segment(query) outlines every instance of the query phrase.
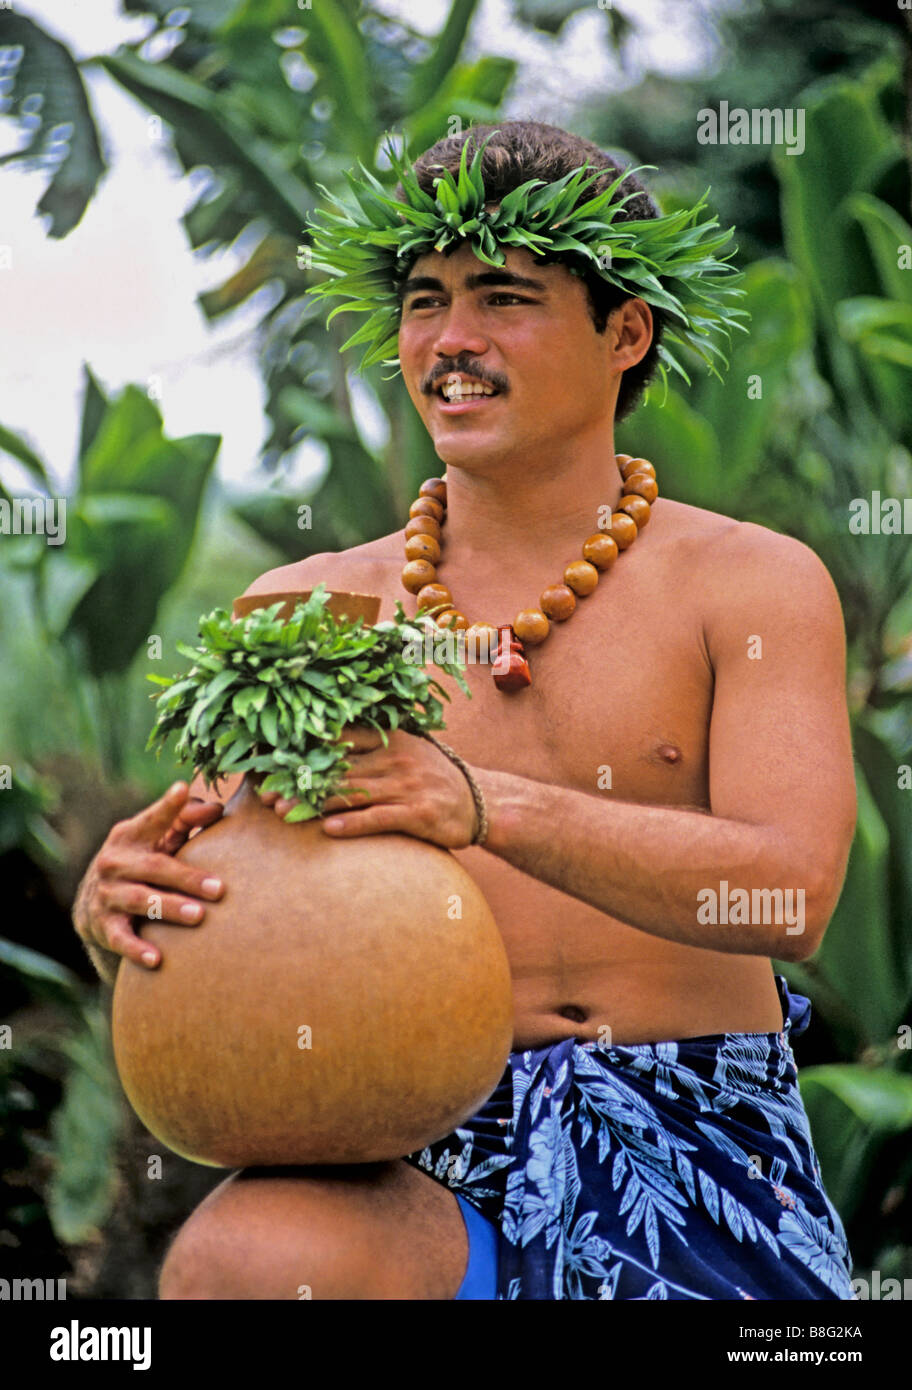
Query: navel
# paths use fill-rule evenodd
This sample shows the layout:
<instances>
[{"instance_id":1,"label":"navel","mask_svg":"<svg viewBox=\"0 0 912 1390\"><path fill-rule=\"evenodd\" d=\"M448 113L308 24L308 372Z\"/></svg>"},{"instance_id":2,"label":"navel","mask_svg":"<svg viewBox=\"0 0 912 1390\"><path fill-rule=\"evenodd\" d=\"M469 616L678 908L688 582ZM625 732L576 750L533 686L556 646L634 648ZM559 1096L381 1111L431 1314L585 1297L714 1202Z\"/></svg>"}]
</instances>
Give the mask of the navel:
<instances>
[{"instance_id":1,"label":"navel","mask_svg":"<svg viewBox=\"0 0 912 1390\"><path fill-rule=\"evenodd\" d=\"M585 1010L578 1006L572 1004L568 1004L559 1008L556 1012L562 1017L575 1023L581 1023L585 1022L587 1015Z\"/></svg>"}]
</instances>

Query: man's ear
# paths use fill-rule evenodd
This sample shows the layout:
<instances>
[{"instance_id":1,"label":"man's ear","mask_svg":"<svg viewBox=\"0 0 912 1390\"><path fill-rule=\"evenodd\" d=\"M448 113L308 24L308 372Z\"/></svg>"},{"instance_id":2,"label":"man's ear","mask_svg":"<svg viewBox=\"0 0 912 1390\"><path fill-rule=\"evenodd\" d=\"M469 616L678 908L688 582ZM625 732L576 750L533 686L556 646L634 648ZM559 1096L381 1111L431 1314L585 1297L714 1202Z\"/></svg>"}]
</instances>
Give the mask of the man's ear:
<instances>
[{"instance_id":1,"label":"man's ear","mask_svg":"<svg viewBox=\"0 0 912 1390\"><path fill-rule=\"evenodd\" d=\"M613 365L616 370L625 370L639 363L648 351L652 341L654 325L650 306L639 297L626 300L609 314L606 332L614 359Z\"/></svg>"}]
</instances>

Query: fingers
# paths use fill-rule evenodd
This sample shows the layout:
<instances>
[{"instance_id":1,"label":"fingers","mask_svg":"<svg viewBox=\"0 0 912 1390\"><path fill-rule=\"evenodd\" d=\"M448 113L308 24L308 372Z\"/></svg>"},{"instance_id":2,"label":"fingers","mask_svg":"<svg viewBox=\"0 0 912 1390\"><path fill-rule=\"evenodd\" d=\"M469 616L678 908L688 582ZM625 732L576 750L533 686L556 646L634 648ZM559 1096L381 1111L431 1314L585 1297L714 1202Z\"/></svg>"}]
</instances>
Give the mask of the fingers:
<instances>
[{"instance_id":1,"label":"fingers","mask_svg":"<svg viewBox=\"0 0 912 1390\"><path fill-rule=\"evenodd\" d=\"M334 838L356 837L360 835L397 832L414 834L421 838L416 827L409 807L399 805L386 804L363 810L344 816L333 815L330 819L322 821L323 829Z\"/></svg>"},{"instance_id":2,"label":"fingers","mask_svg":"<svg viewBox=\"0 0 912 1390\"><path fill-rule=\"evenodd\" d=\"M151 969L160 964L162 953L158 947L138 936L133 923L134 918L186 926L198 925L205 918L205 906L200 897L213 901L222 896L225 885L217 878L163 854L149 853L130 857L138 878L123 877L124 859L116 859L119 877L101 854L101 866L92 894L86 922L81 932L84 939ZM155 891L164 884L155 880L164 880L182 891Z\"/></svg>"},{"instance_id":3,"label":"fingers","mask_svg":"<svg viewBox=\"0 0 912 1390\"><path fill-rule=\"evenodd\" d=\"M175 782L162 797L132 817L116 825L111 834L120 840L133 839L153 844L166 833L187 801L189 794L189 785L184 782Z\"/></svg>"},{"instance_id":4,"label":"fingers","mask_svg":"<svg viewBox=\"0 0 912 1390\"><path fill-rule=\"evenodd\" d=\"M324 801L322 814L338 809L350 809L371 804L372 798L370 792L363 788L351 789L345 788L344 792L328 798ZM300 798L284 798L277 792L264 793L261 798L264 804L271 808L279 817L284 819L292 809L300 804Z\"/></svg>"},{"instance_id":5,"label":"fingers","mask_svg":"<svg viewBox=\"0 0 912 1390\"><path fill-rule=\"evenodd\" d=\"M193 798L184 805L179 812L175 823L192 828L202 825L209 825L222 816L224 812L224 804L218 800L208 801Z\"/></svg>"},{"instance_id":6,"label":"fingers","mask_svg":"<svg viewBox=\"0 0 912 1390\"><path fill-rule=\"evenodd\" d=\"M161 952L152 943L144 941L132 930L131 919L123 914L114 914L107 920L105 933L107 949L119 955L147 968L154 968L161 962Z\"/></svg>"},{"instance_id":7,"label":"fingers","mask_svg":"<svg viewBox=\"0 0 912 1390\"><path fill-rule=\"evenodd\" d=\"M322 814L338 810L346 810L369 805L376 800L381 791L378 786L373 793L369 786L350 787L344 784L335 794L325 799L322 809Z\"/></svg>"},{"instance_id":8,"label":"fingers","mask_svg":"<svg viewBox=\"0 0 912 1390\"><path fill-rule=\"evenodd\" d=\"M135 917L181 925L196 925L204 919L205 900L214 901L221 897L225 887L218 877L205 869L180 862L174 855L194 827L213 823L224 813L221 804L195 800L188 806L189 787L180 781L149 807L114 827L83 879L74 906L74 925L87 946L98 946L151 967L161 962L161 950L138 937L131 920Z\"/></svg>"},{"instance_id":9,"label":"fingers","mask_svg":"<svg viewBox=\"0 0 912 1390\"><path fill-rule=\"evenodd\" d=\"M339 741L350 742L353 746L351 752L356 753L370 751L383 745L383 741L379 732L365 725L347 724L343 728Z\"/></svg>"},{"instance_id":10,"label":"fingers","mask_svg":"<svg viewBox=\"0 0 912 1390\"><path fill-rule=\"evenodd\" d=\"M338 792L324 801L323 811L338 809L350 809L357 806L370 804L375 797L367 787L352 787L344 786ZM259 793L262 803L273 810L280 818L284 818L293 808L300 804L300 798L295 797L289 798L283 797L277 790Z\"/></svg>"},{"instance_id":11,"label":"fingers","mask_svg":"<svg viewBox=\"0 0 912 1390\"><path fill-rule=\"evenodd\" d=\"M205 828L216 822L224 813L223 803L216 801L205 801L194 798L186 803L179 811L173 823L154 845L155 850L172 856L185 844L193 829Z\"/></svg>"},{"instance_id":12,"label":"fingers","mask_svg":"<svg viewBox=\"0 0 912 1390\"><path fill-rule=\"evenodd\" d=\"M110 865L105 861L99 866L102 872L102 884L122 882L142 884L154 892L156 888L176 891L191 898L217 900L224 891L224 884L217 876L200 867L188 864L165 853L148 850L119 855L115 863Z\"/></svg>"},{"instance_id":13,"label":"fingers","mask_svg":"<svg viewBox=\"0 0 912 1390\"><path fill-rule=\"evenodd\" d=\"M176 925L197 925L205 918L205 906L201 901L189 899L179 893L157 892L146 883L121 880L112 880L99 885L99 896L107 923L123 915Z\"/></svg>"}]
</instances>

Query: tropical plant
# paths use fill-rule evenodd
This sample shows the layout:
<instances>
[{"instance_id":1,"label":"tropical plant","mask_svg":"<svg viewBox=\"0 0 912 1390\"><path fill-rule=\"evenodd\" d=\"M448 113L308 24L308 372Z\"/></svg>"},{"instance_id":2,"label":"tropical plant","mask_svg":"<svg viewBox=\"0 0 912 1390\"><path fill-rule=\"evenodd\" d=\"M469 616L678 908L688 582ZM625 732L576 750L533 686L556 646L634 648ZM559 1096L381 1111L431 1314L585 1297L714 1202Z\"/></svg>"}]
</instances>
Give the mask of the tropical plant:
<instances>
[{"instance_id":1,"label":"tropical plant","mask_svg":"<svg viewBox=\"0 0 912 1390\"><path fill-rule=\"evenodd\" d=\"M112 1207L116 1182L114 1156L124 1120L105 1017L96 992L57 961L0 936L0 1011L5 1020L0 1041L0 1164L5 1178L0 1199L0 1241L6 1249L5 1271L15 1264L31 1275L40 1252L44 1271L67 1270L55 1248L96 1238ZM40 867L60 856L62 845L45 817L53 802L53 790L24 765L0 794L0 858L8 867L13 850L24 849Z\"/></svg>"},{"instance_id":2,"label":"tropical plant","mask_svg":"<svg viewBox=\"0 0 912 1390\"><path fill-rule=\"evenodd\" d=\"M162 600L184 570L197 529L204 492L220 443L220 436L202 435L166 439L159 409L137 386L127 386L115 401L109 401L86 366L76 485L70 498L55 498L46 467L23 440L5 429L0 448L30 467L33 477L44 486L40 501L58 503L65 518L65 544L48 544L45 536L35 533L7 537L9 566L29 578L33 617L48 663L61 663L73 707L79 711L84 748L96 750L109 776L123 776L127 673L137 653L147 645Z\"/></svg>"},{"instance_id":3,"label":"tropical plant","mask_svg":"<svg viewBox=\"0 0 912 1390\"><path fill-rule=\"evenodd\" d=\"M26 620L40 640L40 670L18 704L23 726L4 729L14 764L0 768L0 834L11 934L23 940L0 939L3 1009L8 1037L0 1048L0 1165L8 1176L0 1211L4 1243L20 1251L25 1274L40 1256L44 1269L71 1273L61 1250L97 1239L112 1209L117 1189L116 1154L124 1133L125 1119L102 1001L68 966L25 943L36 936L36 897L22 870L23 859L31 862L55 929L75 941L48 879L67 847L45 818L54 808L61 757L72 758L64 727L34 718L36 705L48 714L54 684L62 690L69 730L85 760L99 763L107 777L122 780L129 725L129 668L150 637L161 602L182 572L194 539L204 490L221 440L216 435L166 439L157 407L136 387L128 387L111 402L87 369L76 485L70 498L55 497L49 470L25 441L9 430L0 431L0 448L24 467L41 492L30 500L57 507L56 545L36 532L4 537L4 579L7 595L18 577L30 593ZM37 777L25 760L28 754L40 761L43 777ZM2 618L8 630L14 610L7 601ZM4 503L15 500L0 483Z\"/></svg>"},{"instance_id":4,"label":"tropical plant","mask_svg":"<svg viewBox=\"0 0 912 1390\"><path fill-rule=\"evenodd\" d=\"M682 82L652 78L598 110L568 113L561 123L668 170L658 190L666 208L682 208L710 182L721 222L739 225L752 335L735 343L726 386L698 378L687 399L671 389L661 411L652 400L619 428L619 447L655 458L670 496L799 535L821 554L840 588L849 638L849 684L858 775L859 823L843 895L820 952L811 962L779 965L815 1004L816 1066L802 1065L801 1082L827 1184L845 1218L856 1257L895 1271L912 1248L910 1127L912 956L912 849L905 770L912 765L910 548L904 535L852 535L848 508L858 498L910 495L911 272L898 254L909 243L908 57L900 74L899 34L912 34L912 16L872 0L748 0L720 20L728 55L716 74ZM226 249L252 226L263 231L243 267L199 302L212 321L268 286L274 296L259 335L271 430L262 458L280 485L238 505L238 513L289 558L350 546L396 528L419 481L438 469L428 440L399 383L368 372L366 394L379 406L387 443L369 448L358 424L360 398L340 363L337 325L327 336L318 305L304 293L317 279L300 243L321 182L342 193L344 171L360 161L388 192L394 176L378 145L383 132L397 129L410 156L470 120L496 121L516 65L508 58L461 59L478 0L454 0L435 41L355 0L292 9L277 0L204 0L177 11L169 0L126 0L127 11L155 16L147 41L82 63L24 15L0 12L1 62L27 140L15 157L44 162L51 176L39 207L57 238L78 224L105 166L80 69L100 66L165 124L184 171L208 170L208 185L182 221L194 249ZM21 552L51 642L74 614L85 726L97 742L123 707L99 641L86 633L93 618L108 626L119 586L98 584L109 561L130 559L117 544L117 501L88 509L75 567L53 555ZM806 152L774 161L754 145L694 149L694 112L734 90L746 106L805 106ZM322 443L329 469L313 491L313 526L302 533L297 504L281 486L281 463L305 437ZM546 33L557 33L582 0L516 0L516 12ZM49 495L45 466L23 441L0 429L0 443ZM139 400L122 404L123 444L158 428ZM622 54L631 22L611 6L605 20ZM123 496L112 450L100 492ZM137 486L151 529L162 524L152 494ZM104 408L88 390L82 436L96 432L85 418ZM810 78L834 72L840 75L805 91ZM107 764L122 762L116 733ZM118 654L137 649L124 634Z\"/></svg>"},{"instance_id":5,"label":"tropical plant","mask_svg":"<svg viewBox=\"0 0 912 1390\"><path fill-rule=\"evenodd\" d=\"M341 549L392 530L423 478L436 471L433 451L400 383L385 383L377 372L367 386L387 419L388 443L379 455L365 444L357 424L350 385L338 357L339 333L327 337L318 305L305 295L317 273L308 271L301 238L319 197L316 180L341 188L343 171L360 161L388 187L393 175L379 148L383 130L399 131L407 148L419 151L462 122L494 118L515 69L513 60L491 57L460 63L460 55L479 0L455 0L435 41L355 0L339 0L290 11L284 0L244 0L176 9L164 0L125 0L125 10L155 16L154 33L114 55L75 61L63 47L26 16L4 15L5 41L22 63L8 65L23 116L36 117L36 106L22 110L22 101L43 100L47 123L35 123L28 142L14 157L46 164L52 176L39 210L50 214L49 236L63 236L78 222L105 167L80 70L99 66L170 127L173 148L185 171L207 169L208 185L183 221L191 246L212 251L230 246L253 224L263 232L242 268L199 300L204 313L214 321L268 285L275 297L260 326L260 358L272 428L264 447L264 464L274 470L303 438L320 441L330 467L312 495L311 526L299 530L298 503L281 489L238 503L243 518L296 559L319 550Z\"/></svg>"},{"instance_id":6,"label":"tropical plant","mask_svg":"<svg viewBox=\"0 0 912 1390\"><path fill-rule=\"evenodd\" d=\"M808 543L827 563L843 600L849 644L849 681L858 795L858 825L841 898L819 952L803 964L778 963L791 982L810 996L840 1062L802 1069L801 1082L826 1181L864 1258L873 1259L901 1220L912 1245L912 1167L903 1148L912 1132L912 829L912 549L906 534L853 533L849 519L885 499L912 495L912 228L893 200L905 167L902 143L887 117L898 109L900 73L894 60L886 58L853 82L831 78L800 97L806 112L806 149L802 158L777 157L787 258L764 258L747 268L745 305L752 317L751 337L735 342L727 385L700 379L687 401L673 390L661 411L650 401L619 429L620 447L655 459L669 493L681 500L775 527ZM891 1192L889 1210L877 1210L876 1193Z\"/></svg>"}]
</instances>

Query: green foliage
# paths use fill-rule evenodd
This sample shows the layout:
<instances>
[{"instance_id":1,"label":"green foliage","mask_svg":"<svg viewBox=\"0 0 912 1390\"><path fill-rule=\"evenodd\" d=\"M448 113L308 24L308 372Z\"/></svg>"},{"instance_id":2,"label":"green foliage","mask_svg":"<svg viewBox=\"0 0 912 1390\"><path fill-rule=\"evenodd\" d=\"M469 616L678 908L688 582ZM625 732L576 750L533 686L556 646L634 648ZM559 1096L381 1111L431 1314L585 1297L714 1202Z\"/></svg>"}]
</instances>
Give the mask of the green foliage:
<instances>
[{"instance_id":1,"label":"green foliage","mask_svg":"<svg viewBox=\"0 0 912 1390\"><path fill-rule=\"evenodd\" d=\"M124 675L153 630L159 606L184 569L194 541L204 494L220 444L220 436L198 435L167 439L158 407L137 387L127 386L116 401L108 401L87 367L76 488L66 500L66 545L49 545L36 535L9 538L13 564L30 579L35 616L44 642L68 660L73 699L93 708L97 746L112 773L122 770L125 709L122 686ZM45 467L24 442L5 430L0 436L0 448L29 463L34 477L51 491Z\"/></svg>"},{"instance_id":2,"label":"green foliage","mask_svg":"<svg viewBox=\"0 0 912 1390\"><path fill-rule=\"evenodd\" d=\"M9 785L0 784L0 856L14 848L21 849L32 858L47 861L61 860L63 849L60 840L45 818L46 813L53 808L55 799L53 789L45 779L41 778L26 764L18 763L15 769L9 771ZM0 774L7 775L0 767Z\"/></svg>"},{"instance_id":3,"label":"green foliage","mask_svg":"<svg viewBox=\"0 0 912 1390\"><path fill-rule=\"evenodd\" d=\"M896 64L880 59L856 81L832 78L790 101L806 107L806 149L800 159L779 152L773 164L780 183L787 257L757 259L747 270L745 306L751 314L751 337L734 341L727 382L698 381L687 402L672 389L662 411L651 399L616 431L619 448L653 458L667 494L689 503L775 527L803 540L819 553L836 581L846 618L859 817L841 897L818 953L808 962L776 964L809 997L839 1060L800 1071L801 1087L828 1191L849 1227L850 1244L876 1263L895 1230L879 1196L889 1188L893 1204L912 1205L912 1167L904 1156L912 1128L912 1050L897 1047L897 1031L912 1022L912 821L901 770L912 765L912 604L912 551L908 536L849 534L852 499L912 494L912 272L899 261L912 236L905 210L887 200L900 140L884 115L900 85Z\"/></svg>"},{"instance_id":4,"label":"green foliage","mask_svg":"<svg viewBox=\"0 0 912 1390\"><path fill-rule=\"evenodd\" d=\"M196 435L174 440L165 439L159 410L140 389L128 385L117 402L109 406L81 463L71 548L74 559L93 565L97 577L68 616L68 631L81 640L90 672L96 676L124 670L152 630L158 605L183 570L194 537L202 499L220 443L220 436ZM130 594L130 605L124 605L124 593Z\"/></svg>"},{"instance_id":5,"label":"green foliage","mask_svg":"<svg viewBox=\"0 0 912 1390\"><path fill-rule=\"evenodd\" d=\"M19 52L19 63L4 70L13 75L13 93L20 93L18 116L22 128L31 132L23 147L0 157L0 165L18 162L29 168L46 168L52 175L36 210L49 218L48 235L57 239L65 236L78 224L105 168L81 75L71 53L30 19L7 11L2 18L2 40L8 56Z\"/></svg>"},{"instance_id":6,"label":"green foliage","mask_svg":"<svg viewBox=\"0 0 912 1390\"><path fill-rule=\"evenodd\" d=\"M193 77L175 70L169 63L148 63L127 52L101 58L97 61L117 82L173 125L177 147L188 168L206 164L218 169L228 167L238 178L245 192L244 205L254 215L266 215L275 226L293 237L313 204L305 183L287 169L271 144L252 131L242 112Z\"/></svg>"},{"instance_id":7,"label":"green foliage","mask_svg":"<svg viewBox=\"0 0 912 1390\"><path fill-rule=\"evenodd\" d=\"M58 962L29 948L0 937L0 963L5 970L14 972L27 981L32 992L69 1010L76 1008L78 999L78 982L72 972Z\"/></svg>"},{"instance_id":8,"label":"green foliage","mask_svg":"<svg viewBox=\"0 0 912 1390\"><path fill-rule=\"evenodd\" d=\"M345 724L361 723L379 730L385 746L389 729L411 732L442 728L442 705L434 692L450 697L418 662L407 659L406 644L423 644L428 627L424 621L409 621L397 601L396 619L365 629L360 618L353 622L328 613L326 584L320 584L286 621L279 618L280 603L238 619L219 609L200 622L201 644L194 648L179 643L179 650L195 662L185 676L148 678L165 689L156 699L158 713L147 747L160 751L171 735L177 733L176 753L212 783L222 776L251 772L267 774L261 788L300 801L285 819L298 822L319 815L325 800L336 792L350 766L345 760L346 743L339 742ZM471 694L459 666L444 660L435 663L456 679L465 694Z\"/></svg>"},{"instance_id":9,"label":"green foliage","mask_svg":"<svg viewBox=\"0 0 912 1390\"><path fill-rule=\"evenodd\" d=\"M755 258L744 280L752 334L733 338L727 383L697 378L687 399L670 388L664 410L652 399L618 430L618 447L653 457L669 496L797 534L820 554L836 581L847 618L860 817L842 900L817 958L781 968L812 1000L833 1065L801 1069L801 1084L828 1189L847 1222L852 1249L895 1246L898 1230L882 1196L910 1205L908 1081L912 1052L897 1050L895 1029L912 1008L912 828L896 767L912 762L912 550L906 537L847 535L845 510L855 496L912 494L912 393L909 389L911 272L897 265L896 247L911 242L897 26L909 17L872 0L746 0L716 17L727 61L690 82L651 77L596 109L567 113L560 123L665 168L657 189L666 206L687 206L710 181L723 224L737 219L742 251ZM43 96L41 137L56 123L72 123L69 152L39 205L57 236L77 225L104 166L78 66L98 65L164 120L183 170L210 168L214 181L182 219L191 246L217 252L261 220L267 229L242 269L200 301L210 319L234 310L267 283L281 291L261 326L261 359L271 425L263 460L274 469L303 437L323 442L330 466L313 497L315 529L298 531L294 507L261 488L238 512L289 557L348 546L394 529L422 478L437 470L425 433L401 385L368 368L365 380L390 424L389 444L375 453L357 434L336 323L327 335L309 295L310 272L296 261L297 241L316 202L315 166L334 194L345 192L344 170L361 160L388 197L395 172L377 153L382 130L398 130L411 157L452 130L452 118L497 122L516 64L491 54L462 58L477 3L452 0L441 34L431 40L354 0L333 0L299 13L280 0L195 0L183 39L164 61L146 62L134 48L78 64L31 20L2 16L4 43L26 41L15 87ZM152 624L131 609L173 589L180 555L190 545L207 445L164 440L154 409L135 392L112 407L88 374L78 452L97 461L71 501L72 543L53 552L22 537L4 547L33 582L49 665L66 654L71 706L88 709L113 771L123 739L124 667ZM803 107L807 114L806 152L774 161L756 145L694 147L694 112L736 92L744 107ZM0 1053L4 1167L43 1103L41 1083L67 1062L51 1044ZM81 1029L72 980L52 961L0 941L0 966ZM47 800L30 796L23 790L0 795L0 834L39 855ZM55 1216L71 1234L101 1221L103 1185L83 1172L55 1196ZM582 7L577 0L517 0L517 13L550 34ZM0 445L50 494L46 468L25 442L0 427ZM82 1081L72 1106L96 1115L99 1163L110 1163L106 1121ZM70 1115L54 1135L83 1164L89 1143ZM168 29L169 0L125 0L129 12L154 13ZM304 66L311 86L298 90L284 75L289 57ZM611 8L604 20L619 45L632 25ZM203 605L171 615L175 630L184 630ZM88 1037L71 1071L97 1056ZM301 29L280 45L273 32L301 21ZM108 642L117 645L118 670L105 670ZM747 378L762 379L762 397L748 398ZM211 556L201 583L214 585Z\"/></svg>"},{"instance_id":10,"label":"green foliage","mask_svg":"<svg viewBox=\"0 0 912 1390\"><path fill-rule=\"evenodd\" d=\"M52 1137L56 1162L48 1194L48 1210L54 1231L64 1244L77 1244L96 1234L110 1212L116 1188L115 1152L125 1117L116 1081L106 1014L98 1004L85 1008L80 1029L62 1043L61 1049L69 1064L63 1099L52 1120Z\"/></svg>"},{"instance_id":11,"label":"green foliage","mask_svg":"<svg viewBox=\"0 0 912 1390\"><path fill-rule=\"evenodd\" d=\"M104 1011L68 969L44 955L0 937L0 964L7 975L17 977L44 1007L40 1033L36 1033L26 1011L12 1019L14 1047L0 1050L0 1165L6 1171L27 1171L33 1164L52 1171L45 1201L54 1237L67 1246L96 1238L111 1209L116 1189L115 1153L125 1120ZM0 1208L0 1221L20 1242L39 1216L31 1206L8 1201L17 1189L9 1189ZM60 1088L62 1096L51 1117L49 1140L40 1135L44 1118L37 1111L37 1097ZM48 1018L54 1018L55 1028L48 1029Z\"/></svg>"},{"instance_id":12,"label":"green foliage","mask_svg":"<svg viewBox=\"0 0 912 1390\"><path fill-rule=\"evenodd\" d=\"M820 1159L821 1171L831 1199L845 1221L850 1222L863 1203L875 1161L889 1139L912 1134L912 1077L890 1066L846 1063L803 1068L798 1079L802 1097L811 1120L815 1148Z\"/></svg>"},{"instance_id":13,"label":"green foliage","mask_svg":"<svg viewBox=\"0 0 912 1390\"><path fill-rule=\"evenodd\" d=\"M231 247L252 223L267 228L240 271L200 298L200 306L210 318L230 312L267 284L280 292L260 327L261 360L271 428L263 450L266 467L276 469L304 437L325 443L330 466L321 485L306 499L321 517L320 532L283 533L285 553L293 560L322 549L341 549L392 529L428 468L421 467L425 450L404 453L396 442L413 430L413 409L401 382L376 382L378 404L391 422L390 442L380 458L358 437L337 334L328 335L303 294L314 274L299 262L298 240L315 205L314 159L320 159L320 176L336 190L344 187L343 171L360 160L388 190L393 173L377 148L381 130L400 130L409 149L418 150L442 136L452 121L494 120L517 65L512 59L484 55L468 63L461 56L478 0L453 0L440 35L431 40L353 0L334 0L299 13L279 0L193 5L183 41L163 61L150 62L124 46L116 54L90 59L168 123L175 153L186 171L207 169L213 183L182 219L193 248ZM370 504L358 508L348 481L336 477L349 466L373 481ZM298 90L286 76L288 59L307 69L307 90ZM238 514L260 530L260 508L240 503ZM172 6L151 5L165 33ZM275 539L271 518L264 518L261 535ZM349 431L340 437L340 417Z\"/></svg>"},{"instance_id":14,"label":"green foliage","mask_svg":"<svg viewBox=\"0 0 912 1390\"><path fill-rule=\"evenodd\" d=\"M25 467L38 485L50 491L50 481L44 464L24 440L8 429L0 425L0 451L8 454ZM0 480L0 496L10 501L10 495Z\"/></svg>"},{"instance_id":15,"label":"green foliage","mask_svg":"<svg viewBox=\"0 0 912 1390\"><path fill-rule=\"evenodd\" d=\"M889 836L860 767L856 764L858 823L840 903L825 934L823 943L815 958L815 965L842 995L859 1028L854 1045L860 1049L870 1041L882 1039L897 1025L910 1001L906 973L897 969L897 951L909 950L909 942L895 941L890 912L888 866Z\"/></svg>"}]
</instances>

